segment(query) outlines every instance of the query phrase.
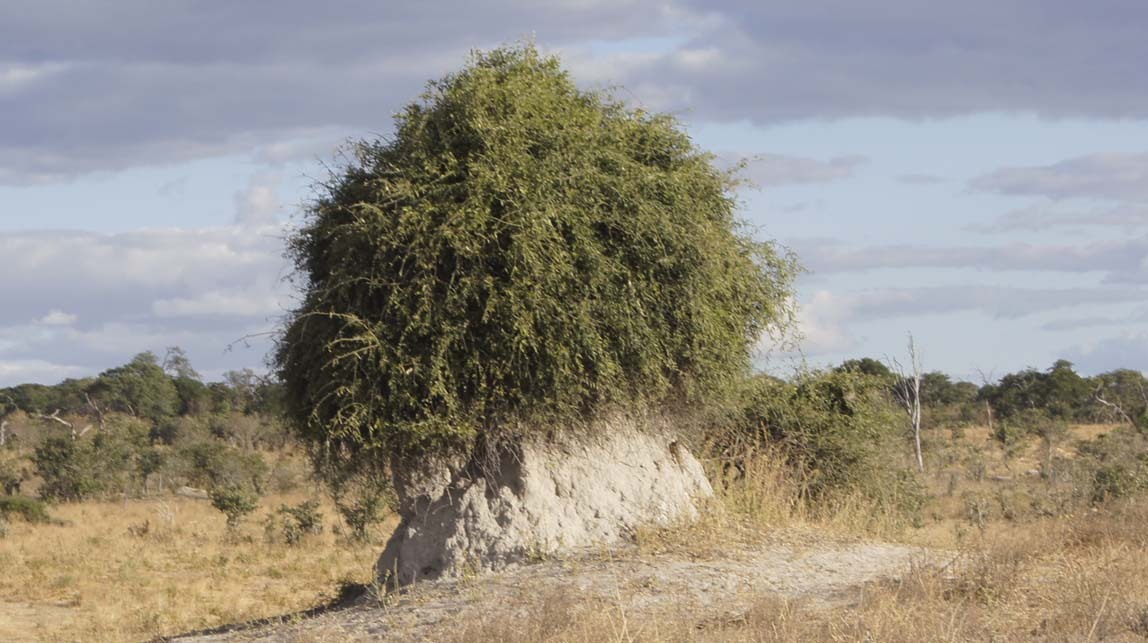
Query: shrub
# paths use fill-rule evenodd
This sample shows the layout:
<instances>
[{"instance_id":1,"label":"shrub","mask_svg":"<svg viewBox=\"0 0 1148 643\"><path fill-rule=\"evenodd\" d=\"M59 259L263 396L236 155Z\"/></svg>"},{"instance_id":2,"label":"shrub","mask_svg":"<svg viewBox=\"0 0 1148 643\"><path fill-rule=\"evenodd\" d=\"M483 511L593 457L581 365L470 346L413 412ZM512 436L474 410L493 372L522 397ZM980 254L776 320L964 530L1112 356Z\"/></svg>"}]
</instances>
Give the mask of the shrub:
<instances>
[{"instance_id":1,"label":"shrub","mask_svg":"<svg viewBox=\"0 0 1148 643\"><path fill-rule=\"evenodd\" d=\"M255 510L258 506L258 497L250 491L236 487L221 487L211 490L210 495L210 501L213 507L225 515L227 528L232 531L236 530L244 518Z\"/></svg>"},{"instance_id":2,"label":"shrub","mask_svg":"<svg viewBox=\"0 0 1148 643\"><path fill-rule=\"evenodd\" d=\"M1144 489L1146 484L1143 473L1120 463L1114 463L1101 466L1094 470L1092 477L1091 498L1094 503L1101 503L1111 500L1130 496Z\"/></svg>"},{"instance_id":3,"label":"shrub","mask_svg":"<svg viewBox=\"0 0 1148 643\"><path fill-rule=\"evenodd\" d=\"M266 525L268 540L274 542L280 539L287 544L293 546L300 543L306 535L316 535L322 533L323 516L319 509L319 504L317 500L309 500L294 506L281 505L274 515L269 516Z\"/></svg>"},{"instance_id":4,"label":"shrub","mask_svg":"<svg viewBox=\"0 0 1148 643\"><path fill-rule=\"evenodd\" d=\"M735 219L734 178L716 168L670 117L630 109L607 94L580 91L556 61L527 46L476 55L467 67L430 84L422 99L400 112L394 137L356 145L352 162L331 179L289 245L306 295L281 336L276 358L289 415L306 441L340 457L366 451L368 460L462 446L507 427L569 426L605 406L655 403L673 394L699 401L741 375L749 365L750 349L766 328L787 322L794 261L771 244L754 241Z\"/></svg>"},{"instance_id":5,"label":"shrub","mask_svg":"<svg viewBox=\"0 0 1148 643\"><path fill-rule=\"evenodd\" d=\"M148 424L133 418L122 418L118 422L91 437L77 440L65 435L48 436L33 452L32 462L42 481L39 493L42 498L61 501L74 501L116 493L134 493L146 470L146 465L141 469L140 456L148 450Z\"/></svg>"},{"instance_id":6,"label":"shrub","mask_svg":"<svg viewBox=\"0 0 1148 643\"><path fill-rule=\"evenodd\" d=\"M0 492L6 495L14 495L19 492L21 486L25 478L25 473L22 466L22 460L12 452L4 450L0 450Z\"/></svg>"},{"instance_id":7,"label":"shrub","mask_svg":"<svg viewBox=\"0 0 1148 643\"><path fill-rule=\"evenodd\" d=\"M63 436L53 436L45 439L34 451L33 462L37 473L42 481L39 491L40 496L45 499L63 501L77 501L96 492L100 488L87 450L79 447L76 440Z\"/></svg>"},{"instance_id":8,"label":"shrub","mask_svg":"<svg viewBox=\"0 0 1148 643\"><path fill-rule=\"evenodd\" d=\"M886 394L886 384L881 378L850 371L810 373L788 382L762 375L746 380L739 395L712 423L708 430L710 440L725 467L741 468L746 456L762 448L780 452L810 503L822 503L854 493L860 493L881 505L912 516L922 508L925 497L920 483L900 465L908 446L899 443L891 429L899 419Z\"/></svg>"},{"instance_id":9,"label":"shrub","mask_svg":"<svg viewBox=\"0 0 1148 643\"><path fill-rule=\"evenodd\" d=\"M0 497L0 518L7 519L13 515L21 517L25 521L31 523L50 523L51 519L43 503L33 498L18 496Z\"/></svg>"},{"instance_id":10,"label":"shrub","mask_svg":"<svg viewBox=\"0 0 1148 643\"><path fill-rule=\"evenodd\" d=\"M256 452L244 452L217 441L209 439L179 446L168 460L167 468L170 475L193 487L213 489L219 487L241 488L257 493L262 493L268 473L268 467L262 456Z\"/></svg>"}]
</instances>

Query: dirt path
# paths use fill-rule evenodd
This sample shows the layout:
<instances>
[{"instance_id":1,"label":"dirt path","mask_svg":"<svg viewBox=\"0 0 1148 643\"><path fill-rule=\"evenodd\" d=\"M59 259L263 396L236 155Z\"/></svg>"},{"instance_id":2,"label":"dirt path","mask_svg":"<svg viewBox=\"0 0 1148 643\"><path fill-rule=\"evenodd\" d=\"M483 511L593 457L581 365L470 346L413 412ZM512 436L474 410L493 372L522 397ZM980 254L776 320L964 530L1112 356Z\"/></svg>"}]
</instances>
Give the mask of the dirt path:
<instances>
[{"instance_id":1,"label":"dirt path","mask_svg":"<svg viewBox=\"0 0 1148 643\"><path fill-rule=\"evenodd\" d=\"M872 581L900 576L915 564L943 565L949 562L944 555L907 546L868 542L830 542L792 535L773 537L765 544L724 549L719 556L701 559L682 552L642 556L630 551L615 557L604 554L541 562L478 578L424 584L384 598L360 601L356 606L306 619L287 619L282 623L246 630L177 639L202 642L232 640L267 641L436 640L460 624L523 615L545 602L601 604L605 608L618 610L635 622L685 610L699 620L737 618L764 595L803 600L812 605L831 606L854 600L857 587Z\"/></svg>"}]
</instances>

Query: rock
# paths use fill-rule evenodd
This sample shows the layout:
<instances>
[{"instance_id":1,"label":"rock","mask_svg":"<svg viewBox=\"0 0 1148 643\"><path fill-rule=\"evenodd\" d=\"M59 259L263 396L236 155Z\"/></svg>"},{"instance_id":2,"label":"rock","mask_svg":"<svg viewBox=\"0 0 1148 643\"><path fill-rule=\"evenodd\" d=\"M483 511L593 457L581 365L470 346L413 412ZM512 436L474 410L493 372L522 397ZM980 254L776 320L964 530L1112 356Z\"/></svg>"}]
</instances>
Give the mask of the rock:
<instances>
[{"instance_id":1,"label":"rock","mask_svg":"<svg viewBox=\"0 0 1148 643\"><path fill-rule=\"evenodd\" d=\"M590 546L624 541L638 526L696 519L700 500L713 494L700 463L678 442L643 419L621 418L599 425L595 431L575 437L523 440L486 462L476 459L433 462L396 478L401 521L376 566L382 583L405 585L418 581L499 570L517 563Z\"/></svg>"},{"instance_id":2,"label":"rock","mask_svg":"<svg viewBox=\"0 0 1148 643\"><path fill-rule=\"evenodd\" d=\"M208 500L210 495L207 491L186 486L182 486L175 490L175 495L188 498Z\"/></svg>"}]
</instances>

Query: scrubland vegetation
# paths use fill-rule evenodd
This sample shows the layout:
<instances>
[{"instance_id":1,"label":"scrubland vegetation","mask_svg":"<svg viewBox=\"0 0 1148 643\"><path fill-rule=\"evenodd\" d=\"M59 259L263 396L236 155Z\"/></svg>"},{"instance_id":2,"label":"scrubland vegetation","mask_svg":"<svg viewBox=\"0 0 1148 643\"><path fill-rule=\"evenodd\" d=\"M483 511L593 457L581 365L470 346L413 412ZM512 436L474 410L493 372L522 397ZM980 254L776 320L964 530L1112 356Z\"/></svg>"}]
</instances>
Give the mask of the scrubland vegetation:
<instances>
[{"instance_id":1,"label":"scrubland vegetation","mask_svg":"<svg viewBox=\"0 0 1148 643\"><path fill-rule=\"evenodd\" d=\"M1146 380L1133 370L1081 378L1063 361L1044 371L1022 371L980 387L931 372L924 379L926 471L915 472L906 418L889 393L896 377L875 361L863 360L785 380L759 375L694 422L692 433L719 493L700 524L635 534L639 551L685 548L702 556L720 556L723 547L783 529L815 529L820 533L915 543L957 553L957 562L943 570L921 567L901 580L867 587L857 603L829 610L761 595L758 608L735 622L628 622L610 608L562 600L540 602L525 622L467 624L466 637L495 640L521 630L536 640L863 640L1101 639L1148 633L1147 537L1148 435L1144 431ZM9 494L0 496L0 639L85 640L140 639L304 610L330 602L349 584L371 584L373 562L393 523L386 489L332 494L312 478L305 454L277 417L275 384L246 373L231 374L224 383L202 384L187 365L175 368L147 354L92 379L5 389L5 446L0 451L0 475Z\"/></svg>"},{"instance_id":2,"label":"scrubland vegetation","mask_svg":"<svg viewBox=\"0 0 1148 643\"><path fill-rule=\"evenodd\" d=\"M750 396L734 429L767 439L738 446L730 460L730 437L722 437L722 448L709 454L719 498L699 524L638 534L641 551L682 551L704 558L779 529L796 529L813 537L879 538L920 545L946 554L949 565L917 565L899 579L872 583L830 605L811 600L786 600L765 592L753 597L753 609L727 619L698 618L687 608L646 620L625 612L624 600L590 603L568 596L552 596L531 605L525 618L501 618L459 625L452 640L601 641L1069 641L1140 640L1148 636L1148 496L1144 496L1148 442L1141 419L1145 404L1143 376L1128 370L1082 379L1063 361L1046 371L1026 370L980 387L931 373L921 395L927 396L926 473L917 475L905 424L886 395L864 396L864 389L892 377L879 363L867 359L788 383L762 378L751 387L769 396ZM987 411L994 414L992 431L985 421ZM869 432L864 423L880 420ZM845 373L869 372L860 378Z\"/></svg>"}]
</instances>

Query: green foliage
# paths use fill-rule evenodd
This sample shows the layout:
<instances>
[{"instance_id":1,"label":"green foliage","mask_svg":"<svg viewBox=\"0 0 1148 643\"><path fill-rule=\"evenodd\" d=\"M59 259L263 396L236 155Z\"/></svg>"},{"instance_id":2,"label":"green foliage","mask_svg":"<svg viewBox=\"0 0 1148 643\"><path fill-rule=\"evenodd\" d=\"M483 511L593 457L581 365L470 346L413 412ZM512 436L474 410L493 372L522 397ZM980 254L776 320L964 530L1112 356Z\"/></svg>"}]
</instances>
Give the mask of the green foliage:
<instances>
[{"instance_id":1,"label":"green foliage","mask_svg":"<svg viewBox=\"0 0 1148 643\"><path fill-rule=\"evenodd\" d=\"M13 452L5 450L0 450L0 492L6 495L14 495L19 492L20 488L26 477L22 459Z\"/></svg>"},{"instance_id":2,"label":"green foliage","mask_svg":"<svg viewBox=\"0 0 1148 643\"><path fill-rule=\"evenodd\" d=\"M1029 369L1005 375L997 384L984 387L980 393L981 397L989 400L995 410L1003 418L1021 413L1027 409L1040 409L1046 411L1051 417L1068 420L1083 418L1091 406L1090 401L1092 390L1088 382L1074 371L1071 363L1065 360L1059 360L1045 372Z\"/></svg>"},{"instance_id":3,"label":"green foliage","mask_svg":"<svg viewBox=\"0 0 1148 643\"><path fill-rule=\"evenodd\" d=\"M1119 369L1095 376L1091 383L1097 395L1106 402L1107 406L1098 403L1097 411L1101 419L1118 422L1131 420L1138 429L1143 430L1148 429L1148 381L1141 372L1130 369Z\"/></svg>"},{"instance_id":4,"label":"green foliage","mask_svg":"<svg viewBox=\"0 0 1148 643\"><path fill-rule=\"evenodd\" d=\"M210 501L213 507L225 515L228 529L233 531L238 528L244 518L255 510L258 506L258 496L250 490L237 487L222 487L211 490L210 495Z\"/></svg>"},{"instance_id":5,"label":"green foliage","mask_svg":"<svg viewBox=\"0 0 1148 643\"><path fill-rule=\"evenodd\" d=\"M33 498L18 496L2 496L0 500L0 518L7 519L13 516L18 516L25 521L31 523L51 523L52 519L43 503Z\"/></svg>"},{"instance_id":6,"label":"green foliage","mask_svg":"<svg viewBox=\"0 0 1148 643\"><path fill-rule=\"evenodd\" d=\"M39 493L43 499L66 501L77 501L93 494L98 489L98 484L92 472L92 462L86 451L77 447L76 441L64 436L54 436L48 438L34 450L33 463L42 481Z\"/></svg>"},{"instance_id":7,"label":"green foliage","mask_svg":"<svg viewBox=\"0 0 1148 643\"><path fill-rule=\"evenodd\" d=\"M969 382L953 382L947 374L937 371L923 373L921 380L921 402L923 406L961 405L975 402L978 390L976 386Z\"/></svg>"},{"instance_id":8,"label":"green foliage","mask_svg":"<svg viewBox=\"0 0 1148 643\"><path fill-rule=\"evenodd\" d=\"M1135 493L1142 491L1148 481L1144 479L1144 472L1121 463L1113 463L1098 467L1093 473L1091 492L1091 498L1094 503L1100 503L1133 495Z\"/></svg>"},{"instance_id":9,"label":"green foliage","mask_svg":"<svg viewBox=\"0 0 1148 643\"><path fill-rule=\"evenodd\" d=\"M896 409L890 405L884 378L848 369L825 373L809 373L789 382L763 376L747 380L739 400L730 413L709 430L726 466L740 466L740 459L754 450L765 448L776 449L784 456L812 503L857 491L910 515L922 507L924 496L919 483L900 466L905 446L892 439L888 427L895 425Z\"/></svg>"},{"instance_id":10,"label":"green foliage","mask_svg":"<svg viewBox=\"0 0 1148 643\"><path fill-rule=\"evenodd\" d=\"M862 358L846 360L834 370L838 372L843 372L856 373L875 377L892 382L896 377L892 371L883 363L873 358L866 357Z\"/></svg>"},{"instance_id":11,"label":"green foliage","mask_svg":"<svg viewBox=\"0 0 1148 643\"><path fill-rule=\"evenodd\" d=\"M1140 494L1148 490L1148 436L1131 427L1121 427L1095 439L1078 445L1079 455L1074 463L1078 487L1087 491L1089 501L1095 504Z\"/></svg>"},{"instance_id":12,"label":"green foliage","mask_svg":"<svg viewBox=\"0 0 1148 643\"><path fill-rule=\"evenodd\" d=\"M109 427L107 432L100 432L88 439L77 440L65 435L48 436L35 449L31 460L42 482L39 491L41 498L57 501L78 501L88 498L133 491L146 475L140 466L140 456L148 449L148 425L128 418Z\"/></svg>"},{"instance_id":13,"label":"green foliage","mask_svg":"<svg viewBox=\"0 0 1148 643\"><path fill-rule=\"evenodd\" d=\"M317 500L311 499L294 506L282 505L273 515L269 516L265 527L268 539L271 543L281 541L292 546L298 545L307 535L316 535L322 533L323 525L323 517Z\"/></svg>"},{"instance_id":14,"label":"green foliage","mask_svg":"<svg viewBox=\"0 0 1148 643\"><path fill-rule=\"evenodd\" d=\"M630 110L607 94L580 91L556 61L527 46L476 54L467 67L430 84L422 99L401 111L393 138L355 146L353 162L330 180L290 245L306 296L282 335L277 356L288 412L306 440L331 452L393 455L463 444L481 434L512 425L569 425L608 404L650 403L677 392L696 400L745 372L751 346L766 328L787 321L794 261L770 244L754 241L737 224L731 177L713 167L712 156L699 151L671 117Z\"/></svg>"},{"instance_id":15,"label":"green foliage","mask_svg":"<svg viewBox=\"0 0 1148 643\"><path fill-rule=\"evenodd\" d=\"M262 493L269 468L259 452L245 451L230 447L216 440L202 440L179 446L169 459L169 470L172 476L193 487L213 489L220 488L232 488L249 490L254 493Z\"/></svg>"},{"instance_id":16,"label":"green foliage","mask_svg":"<svg viewBox=\"0 0 1148 643\"><path fill-rule=\"evenodd\" d=\"M91 388L94 397L108 409L125 413L157 422L178 412L180 403L179 392L169 376L164 371L154 353L146 352L138 355L126 365L108 370L101 374Z\"/></svg>"},{"instance_id":17,"label":"green foliage","mask_svg":"<svg viewBox=\"0 0 1148 643\"><path fill-rule=\"evenodd\" d=\"M337 509L349 531L347 535L353 540L365 542L370 540L372 528L381 522L388 510L393 510L398 504L385 467L381 466L378 460L368 458L360 451L361 460L348 462L319 458L313 460L320 478L326 480Z\"/></svg>"}]
</instances>

